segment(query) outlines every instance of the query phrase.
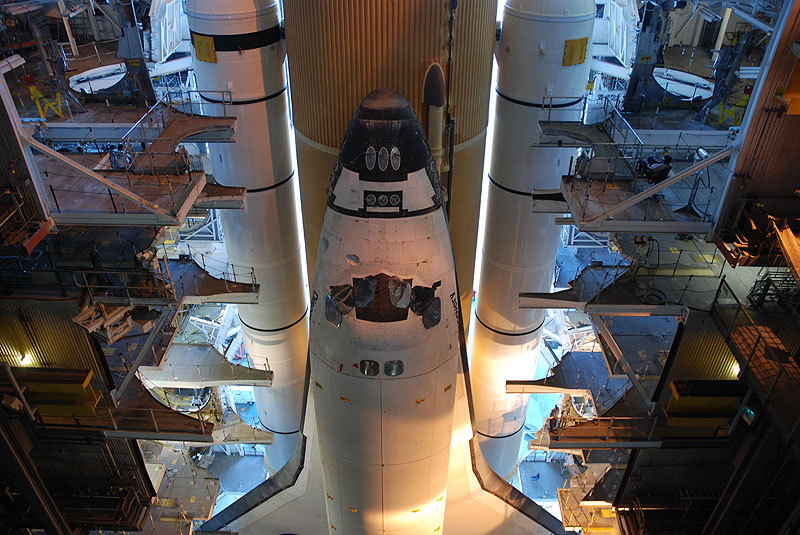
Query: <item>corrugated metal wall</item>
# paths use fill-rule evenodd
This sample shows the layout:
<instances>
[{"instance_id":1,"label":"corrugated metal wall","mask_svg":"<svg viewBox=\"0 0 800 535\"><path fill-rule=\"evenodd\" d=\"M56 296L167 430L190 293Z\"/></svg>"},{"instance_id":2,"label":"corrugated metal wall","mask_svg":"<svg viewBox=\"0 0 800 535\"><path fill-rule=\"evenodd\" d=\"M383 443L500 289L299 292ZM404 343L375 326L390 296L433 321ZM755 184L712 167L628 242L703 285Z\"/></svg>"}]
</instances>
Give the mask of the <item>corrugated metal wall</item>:
<instances>
[{"instance_id":1,"label":"corrugated metal wall","mask_svg":"<svg viewBox=\"0 0 800 535\"><path fill-rule=\"evenodd\" d=\"M675 351L674 360L664 384L659 401L664 402L668 401L671 395L670 382L677 380L729 380L736 379L737 361L724 340L711 316L707 313L691 311L682 331L678 345Z\"/></svg>"},{"instance_id":2,"label":"corrugated metal wall","mask_svg":"<svg viewBox=\"0 0 800 535\"><path fill-rule=\"evenodd\" d=\"M294 124L297 136L298 161L309 277L313 281L313 272L330 174L351 117L362 99L376 87L392 87L407 97L424 126L428 121L422 101L425 74L431 64L438 63L447 72L450 4L449 0L344 0L338 1L294 0L285 4L285 26ZM496 23L497 0L460 0L455 16L451 98L451 111L455 119L455 148L450 223L464 318L469 319L483 167L483 162Z\"/></svg>"},{"instance_id":3,"label":"corrugated metal wall","mask_svg":"<svg viewBox=\"0 0 800 535\"><path fill-rule=\"evenodd\" d=\"M60 368L90 370L94 373L95 380L94 385L99 388L106 376L106 372L95 349L95 344L84 329L71 321L79 311L76 301L45 300L39 301L24 301L0 300L0 362L4 362L13 367L26 366L41 368ZM27 354L24 364L19 360Z\"/></svg>"},{"instance_id":4,"label":"corrugated metal wall","mask_svg":"<svg viewBox=\"0 0 800 535\"><path fill-rule=\"evenodd\" d=\"M328 147L339 147L353 113L363 98L376 87L391 87L402 93L412 105L420 118L425 121L422 103L424 76L430 63L438 63L447 69L449 2L445 0L344 0L336 2L320 2L316 0L295 0L285 5L285 19L295 127L306 137ZM472 138L486 128L491 61L495 32L496 0L463 0L456 11L452 95L452 111L457 120L457 145Z\"/></svg>"}]
</instances>

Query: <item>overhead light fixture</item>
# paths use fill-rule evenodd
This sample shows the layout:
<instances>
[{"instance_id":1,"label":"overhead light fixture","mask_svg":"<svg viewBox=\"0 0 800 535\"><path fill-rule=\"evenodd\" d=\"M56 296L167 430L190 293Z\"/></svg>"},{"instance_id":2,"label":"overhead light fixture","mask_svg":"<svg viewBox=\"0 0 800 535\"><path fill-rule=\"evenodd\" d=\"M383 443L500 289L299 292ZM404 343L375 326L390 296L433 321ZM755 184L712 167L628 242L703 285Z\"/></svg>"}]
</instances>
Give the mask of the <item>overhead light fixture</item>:
<instances>
[{"instance_id":1,"label":"overhead light fixture","mask_svg":"<svg viewBox=\"0 0 800 535\"><path fill-rule=\"evenodd\" d=\"M27 353L23 354L25 355L20 356L19 361L20 359L20 364L26 364L30 362L32 358L31 354Z\"/></svg>"}]
</instances>

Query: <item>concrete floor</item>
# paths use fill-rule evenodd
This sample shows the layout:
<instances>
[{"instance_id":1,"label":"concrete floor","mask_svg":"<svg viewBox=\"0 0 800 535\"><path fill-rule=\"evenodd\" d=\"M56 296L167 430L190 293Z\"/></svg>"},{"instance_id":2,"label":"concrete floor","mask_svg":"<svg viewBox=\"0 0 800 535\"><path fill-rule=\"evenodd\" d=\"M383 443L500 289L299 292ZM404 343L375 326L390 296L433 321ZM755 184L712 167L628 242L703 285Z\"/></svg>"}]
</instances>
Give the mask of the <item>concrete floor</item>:
<instances>
[{"instance_id":1,"label":"concrete floor","mask_svg":"<svg viewBox=\"0 0 800 535\"><path fill-rule=\"evenodd\" d=\"M570 474L565 471L562 473L560 460L554 460L551 462L536 460L527 460L520 463L520 480L525 494L536 501L557 499L557 489L563 487L565 481ZM539 477L535 479L537 473Z\"/></svg>"},{"instance_id":2,"label":"concrete floor","mask_svg":"<svg viewBox=\"0 0 800 535\"><path fill-rule=\"evenodd\" d=\"M247 456L226 455L218 451L208 469L209 474L220 479L222 490L227 492L244 493L250 490L268 478L268 474L263 456L245 455Z\"/></svg>"}]
</instances>

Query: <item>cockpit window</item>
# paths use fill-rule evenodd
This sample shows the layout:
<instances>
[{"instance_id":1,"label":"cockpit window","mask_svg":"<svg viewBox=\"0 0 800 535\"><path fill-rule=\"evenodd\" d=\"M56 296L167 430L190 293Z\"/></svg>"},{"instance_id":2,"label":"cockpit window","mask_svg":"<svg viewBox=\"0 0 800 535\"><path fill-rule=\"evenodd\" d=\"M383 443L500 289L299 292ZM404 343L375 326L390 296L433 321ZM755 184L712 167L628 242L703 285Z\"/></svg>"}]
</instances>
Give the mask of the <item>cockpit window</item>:
<instances>
[{"instance_id":1,"label":"cockpit window","mask_svg":"<svg viewBox=\"0 0 800 535\"><path fill-rule=\"evenodd\" d=\"M365 158L365 163L368 170L373 170L375 166L376 160L376 151L373 146L369 146L366 151Z\"/></svg>"},{"instance_id":2,"label":"cockpit window","mask_svg":"<svg viewBox=\"0 0 800 535\"><path fill-rule=\"evenodd\" d=\"M436 284L433 287L413 286L410 306L413 313L421 317L425 311L431 304L435 296L435 292Z\"/></svg>"},{"instance_id":3,"label":"cockpit window","mask_svg":"<svg viewBox=\"0 0 800 535\"><path fill-rule=\"evenodd\" d=\"M392 322L405 320L408 316L408 308L395 306L393 303L390 287L390 281L394 279L393 286L401 289L399 297L402 298L402 284L404 283L410 286L413 280L409 279L401 279L396 277L392 277L384 273L381 273L374 276L353 279L353 286L362 285L369 283L373 284L369 279L375 280L374 285L373 298L364 306L356 306L356 317L362 320L376 322Z\"/></svg>"},{"instance_id":4,"label":"cockpit window","mask_svg":"<svg viewBox=\"0 0 800 535\"><path fill-rule=\"evenodd\" d=\"M386 147L381 147L378 153L378 164L380 171L384 171L388 168L389 162L389 152Z\"/></svg>"},{"instance_id":5,"label":"cockpit window","mask_svg":"<svg viewBox=\"0 0 800 535\"><path fill-rule=\"evenodd\" d=\"M368 276L368 277L356 279L353 280L353 293L355 306L361 308L369 306L374 298L377 285L377 279L373 276Z\"/></svg>"},{"instance_id":6,"label":"cockpit window","mask_svg":"<svg viewBox=\"0 0 800 535\"><path fill-rule=\"evenodd\" d=\"M390 377L400 376L404 371L404 365L403 361L399 360L393 360L391 361L387 361L384 365L384 374Z\"/></svg>"},{"instance_id":7,"label":"cockpit window","mask_svg":"<svg viewBox=\"0 0 800 535\"><path fill-rule=\"evenodd\" d=\"M377 376L380 372L380 364L373 360L361 360L359 364L359 369L362 374L366 376Z\"/></svg>"},{"instance_id":8,"label":"cockpit window","mask_svg":"<svg viewBox=\"0 0 800 535\"><path fill-rule=\"evenodd\" d=\"M441 281L435 283L430 287L417 285L413 287L413 280L380 273L352 279L352 284L329 286L329 293L326 297L325 312L326 320L337 328L341 325L343 317L347 315L354 309L359 320L383 323L407 320L409 310L421 318L425 328L430 329L441 321L441 299L436 296L436 290L441 285Z\"/></svg>"},{"instance_id":9,"label":"cockpit window","mask_svg":"<svg viewBox=\"0 0 800 535\"><path fill-rule=\"evenodd\" d=\"M429 329L439 324L441 317L441 299L437 297L432 300L432 301L429 307L423 312L422 319L423 326L427 329Z\"/></svg>"},{"instance_id":10,"label":"cockpit window","mask_svg":"<svg viewBox=\"0 0 800 535\"><path fill-rule=\"evenodd\" d=\"M353 287L350 285L339 285L330 287L330 296L342 314L347 315L352 310L354 303Z\"/></svg>"},{"instance_id":11,"label":"cockpit window","mask_svg":"<svg viewBox=\"0 0 800 535\"><path fill-rule=\"evenodd\" d=\"M342 320L342 314L333 299L329 294L325 300L325 317L328 322L335 327L338 328L341 326Z\"/></svg>"},{"instance_id":12,"label":"cockpit window","mask_svg":"<svg viewBox=\"0 0 800 535\"><path fill-rule=\"evenodd\" d=\"M397 277L391 277L388 282L390 301L395 308L401 308L405 309L408 308L411 300L411 284Z\"/></svg>"}]
</instances>

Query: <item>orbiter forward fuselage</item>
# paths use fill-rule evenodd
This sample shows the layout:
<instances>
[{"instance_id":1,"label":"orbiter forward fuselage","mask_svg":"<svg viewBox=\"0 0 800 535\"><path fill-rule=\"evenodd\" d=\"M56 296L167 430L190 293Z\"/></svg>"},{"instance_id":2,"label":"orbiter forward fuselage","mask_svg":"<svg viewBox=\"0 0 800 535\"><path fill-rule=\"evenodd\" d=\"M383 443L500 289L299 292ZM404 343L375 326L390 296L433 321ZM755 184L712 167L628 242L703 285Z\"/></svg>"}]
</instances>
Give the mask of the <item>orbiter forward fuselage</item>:
<instances>
[{"instance_id":1,"label":"orbiter forward fuselage","mask_svg":"<svg viewBox=\"0 0 800 535\"><path fill-rule=\"evenodd\" d=\"M408 102L394 90L382 89L372 92L360 105L348 129L334 172L321 234L312 293L310 337L311 380L321 453L330 533L434 534L442 533L459 347L459 308L451 244L436 172L422 128Z\"/></svg>"}]
</instances>

